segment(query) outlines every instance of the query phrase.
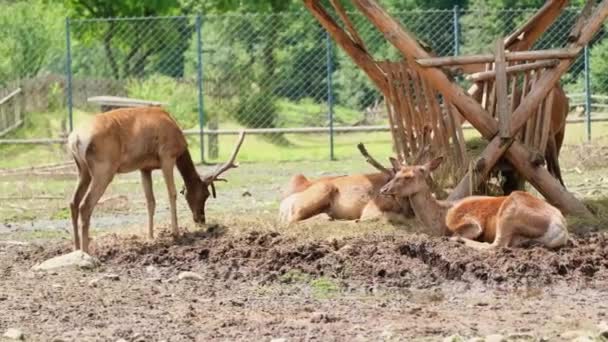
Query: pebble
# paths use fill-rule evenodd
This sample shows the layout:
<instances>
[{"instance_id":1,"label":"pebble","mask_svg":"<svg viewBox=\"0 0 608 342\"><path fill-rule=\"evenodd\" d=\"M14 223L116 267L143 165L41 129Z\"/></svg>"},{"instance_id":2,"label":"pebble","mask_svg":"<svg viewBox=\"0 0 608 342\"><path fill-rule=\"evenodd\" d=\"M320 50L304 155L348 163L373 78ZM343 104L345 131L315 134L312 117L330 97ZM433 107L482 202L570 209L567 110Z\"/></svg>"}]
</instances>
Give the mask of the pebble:
<instances>
[{"instance_id":1,"label":"pebble","mask_svg":"<svg viewBox=\"0 0 608 342\"><path fill-rule=\"evenodd\" d=\"M459 335L457 334L455 334L444 338L443 341L444 342L465 342L465 339Z\"/></svg>"},{"instance_id":2,"label":"pebble","mask_svg":"<svg viewBox=\"0 0 608 342\"><path fill-rule=\"evenodd\" d=\"M178 280L195 280L199 281L203 280L203 278L200 274L193 272L187 271L183 271L185 272L181 272L178 276Z\"/></svg>"},{"instance_id":3,"label":"pebble","mask_svg":"<svg viewBox=\"0 0 608 342\"><path fill-rule=\"evenodd\" d=\"M18 329L12 328L8 328L10 329L7 329L3 336L4 337L8 339L17 340L22 340L24 339L24 335L23 332Z\"/></svg>"},{"instance_id":4,"label":"pebble","mask_svg":"<svg viewBox=\"0 0 608 342\"><path fill-rule=\"evenodd\" d=\"M287 339L285 338L274 338L269 342L287 342Z\"/></svg>"},{"instance_id":5,"label":"pebble","mask_svg":"<svg viewBox=\"0 0 608 342\"><path fill-rule=\"evenodd\" d=\"M487 335L485 338L485 342L501 342L506 341L505 337L503 335L499 334L490 334L492 335Z\"/></svg>"},{"instance_id":6,"label":"pebble","mask_svg":"<svg viewBox=\"0 0 608 342\"><path fill-rule=\"evenodd\" d=\"M36 270L48 271L71 267L76 267L84 269L91 269L96 267L100 265L100 262L95 258L86 253L82 252L81 250L77 250L70 253L58 256L47 260L39 264L32 267L32 270L38 271Z\"/></svg>"}]
</instances>

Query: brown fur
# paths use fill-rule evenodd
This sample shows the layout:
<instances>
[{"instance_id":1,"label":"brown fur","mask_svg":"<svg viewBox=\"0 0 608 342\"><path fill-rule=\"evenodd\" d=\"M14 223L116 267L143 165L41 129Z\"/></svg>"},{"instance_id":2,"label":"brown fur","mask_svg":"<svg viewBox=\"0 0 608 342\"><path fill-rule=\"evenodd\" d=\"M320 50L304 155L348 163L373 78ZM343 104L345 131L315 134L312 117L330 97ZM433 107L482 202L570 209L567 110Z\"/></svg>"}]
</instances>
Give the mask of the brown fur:
<instances>
[{"instance_id":1,"label":"brown fur","mask_svg":"<svg viewBox=\"0 0 608 342\"><path fill-rule=\"evenodd\" d=\"M405 219L404 209L398 200L389 196L378 196L379 189L390 179L389 175L382 173L374 173L372 174L360 174L345 176L336 176L324 177L311 181L301 174L293 176L282 199L280 210L280 217L282 221L290 223L307 219L317 215L325 213L332 219L346 220L369 219L383 216L391 220L397 220Z\"/></svg>"},{"instance_id":2,"label":"brown fur","mask_svg":"<svg viewBox=\"0 0 608 342\"><path fill-rule=\"evenodd\" d=\"M68 139L68 144L79 171L79 181L70 204L74 238L74 247L87 252L89 243L88 230L93 209L116 173L127 173L140 169L148 211L148 237L153 238L153 216L155 208L155 201L152 189L151 170L162 169L169 196L173 232L177 235L176 192L173 176L173 171L176 164L184 180L187 193L186 198L192 212L194 222L205 222L204 206L209 194L207 187L211 184L201 179L196 171L188 150L186 141L176 121L164 109L157 107L119 109L96 115L89 124L71 133ZM80 235L78 229L80 220Z\"/></svg>"},{"instance_id":3,"label":"brown fur","mask_svg":"<svg viewBox=\"0 0 608 342\"><path fill-rule=\"evenodd\" d=\"M424 165L402 167L390 181L381 189L381 193L410 198L412 208L419 219L430 229L437 233L453 235L458 239L463 239L468 246L482 249L489 248L516 246L524 242L533 241L540 243L550 248L558 247L566 243L568 236L565 220L557 208L525 192L516 191L508 196L499 197L477 196L470 197L454 202L442 202L437 200L432 196L425 179L430 173L438 167L442 159L438 158Z\"/></svg>"}]
</instances>

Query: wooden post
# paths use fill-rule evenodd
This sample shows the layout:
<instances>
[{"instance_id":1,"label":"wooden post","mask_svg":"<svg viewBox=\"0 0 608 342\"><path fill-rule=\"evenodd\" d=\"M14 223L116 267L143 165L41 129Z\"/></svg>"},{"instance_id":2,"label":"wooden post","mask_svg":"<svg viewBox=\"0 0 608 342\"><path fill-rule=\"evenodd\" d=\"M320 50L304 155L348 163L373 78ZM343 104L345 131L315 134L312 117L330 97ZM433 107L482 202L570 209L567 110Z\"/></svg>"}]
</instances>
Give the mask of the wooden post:
<instances>
[{"instance_id":1,"label":"wooden post","mask_svg":"<svg viewBox=\"0 0 608 342\"><path fill-rule=\"evenodd\" d=\"M511 137L510 126L510 113L508 99L508 88L507 90L508 83L506 69L506 64L504 46L504 42L502 38L500 38L496 41L495 52L495 71L496 77L495 81L496 95L496 111L499 124L499 136L504 139L507 139Z\"/></svg>"}]
</instances>

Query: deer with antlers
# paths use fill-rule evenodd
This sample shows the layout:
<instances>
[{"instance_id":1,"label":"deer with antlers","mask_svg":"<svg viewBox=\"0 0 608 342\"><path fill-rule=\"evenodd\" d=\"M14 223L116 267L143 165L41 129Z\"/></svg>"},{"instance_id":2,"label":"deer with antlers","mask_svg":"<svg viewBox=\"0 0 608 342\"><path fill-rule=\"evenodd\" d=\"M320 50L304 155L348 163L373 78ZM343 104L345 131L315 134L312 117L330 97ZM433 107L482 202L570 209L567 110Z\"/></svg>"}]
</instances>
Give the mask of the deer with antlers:
<instances>
[{"instance_id":1,"label":"deer with antlers","mask_svg":"<svg viewBox=\"0 0 608 342\"><path fill-rule=\"evenodd\" d=\"M171 225L174 236L178 235L176 204L177 195L173 173L176 165L184 181L185 189L184 194L193 216L193 220L198 223L205 223L205 203L210 195L209 186L215 199L216 195L214 182L224 180L218 177L224 172L237 166L235 160L244 138L244 132L240 133L238 141L228 162L220 166L216 171L201 177L197 172L188 150L186 140L177 123L168 112L159 107L140 107L119 109L96 115L88 125L71 133L68 138L68 146L79 172L78 183L70 203L74 248L88 252L90 219L95 206L116 174L140 170L148 214L148 238L153 239L153 220L155 204L151 174L153 170L161 169L167 188L171 213Z\"/></svg>"},{"instance_id":2,"label":"deer with antlers","mask_svg":"<svg viewBox=\"0 0 608 342\"><path fill-rule=\"evenodd\" d=\"M292 223L304 220L322 214L327 214L331 219L342 220L366 220L382 218L390 222L398 223L413 217L408 198L396 196L383 196L379 194L380 190L396 173L400 164L395 158L389 158L392 168L386 168L369 154L361 142L357 147L367 162L380 171L376 173L323 177L311 181L301 174L294 175L289 183L281 201L279 211L279 221L286 223ZM430 133L430 126L424 128L422 140L424 144L415 158L415 162L420 162L428 151L428 141Z\"/></svg>"},{"instance_id":3,"label":"deer with antlers","mask_svg":"<svg viewBox=\"0 0 608 342\"><path fill-rule=\"evenodd\" d=\"M500 247L519 246L533 241L551 249L562 246L568 241L568 234L566 220L558 209L544 201L522 191L516 191L507 196L498 197L474 196L453 202L439 201L433 197L425 178L441 164L443 157L438 157L422 165L400 166L394 177L381 188L380 193L400 198L409 197L411 206L417 218L430 229L442 235L454 235L453 239L462 241L468 246L478 249L491 249Z\"/></svg>"}]
</instances>

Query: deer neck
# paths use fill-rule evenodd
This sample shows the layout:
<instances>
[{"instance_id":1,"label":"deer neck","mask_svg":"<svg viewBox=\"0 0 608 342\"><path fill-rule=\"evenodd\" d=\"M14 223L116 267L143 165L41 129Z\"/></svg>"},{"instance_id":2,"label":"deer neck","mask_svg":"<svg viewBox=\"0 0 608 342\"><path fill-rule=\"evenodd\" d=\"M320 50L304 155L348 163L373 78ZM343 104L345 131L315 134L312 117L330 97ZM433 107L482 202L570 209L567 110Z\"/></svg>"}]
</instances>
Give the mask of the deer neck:
<instances>
[{"instance_id":1,"label":"deer neck","mask_svg":"<svg viewBox=\"0 0 608 342\"><path fill-rule=\"evenodd\" d=\"M176 161L176 165L184 181L185 186L188 191L198 188L202 185L202 181L198 173L195 168L194 164L191 158L189 151L186 149L182 155L178 157Z\"/></svg>"},{"instance_id":2,"label":"deer neck","mask_svg":"<svg viewBox=\"0 0 608 342\"><path fill-rule=\"evenodd\" d=\"M433 231L434 235L442 236L446 234L448 230L445 221L447 211L450 207L449 203L439 201L432 196L431 192L428 188L411 196L410 197L410 204L416 216L425 226Z\"/></svg>"}]
</instances>

